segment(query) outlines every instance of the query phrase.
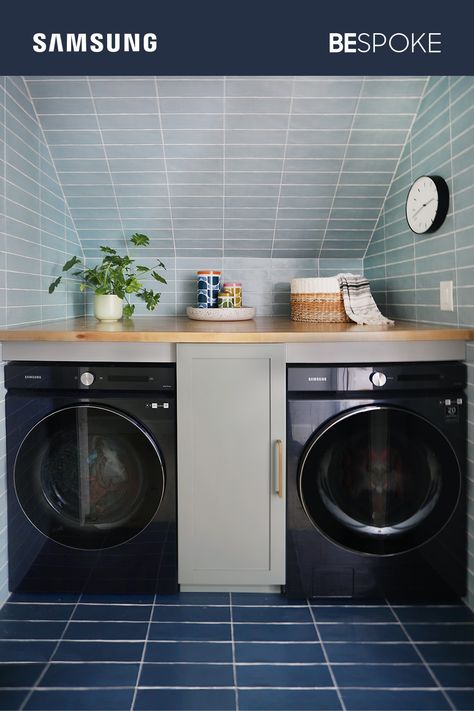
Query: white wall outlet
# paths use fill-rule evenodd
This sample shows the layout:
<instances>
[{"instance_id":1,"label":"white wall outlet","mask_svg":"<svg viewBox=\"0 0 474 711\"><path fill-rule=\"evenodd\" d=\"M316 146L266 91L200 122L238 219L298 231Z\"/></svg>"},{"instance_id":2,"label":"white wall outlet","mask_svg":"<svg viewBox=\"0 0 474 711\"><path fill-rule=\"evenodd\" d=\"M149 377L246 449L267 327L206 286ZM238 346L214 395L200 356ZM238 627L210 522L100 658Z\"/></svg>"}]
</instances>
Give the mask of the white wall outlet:
<instances>
[{"instance_id":1,"label":"white wall outlet","mask_svg":"<svg viewBox=\"0 0 474 711\"><path fill-rule=\"evenodd\" d=\"M453 294L453 281L440 281L440 310L445 311L454 311Z\"/></svg>"}]
</instances>

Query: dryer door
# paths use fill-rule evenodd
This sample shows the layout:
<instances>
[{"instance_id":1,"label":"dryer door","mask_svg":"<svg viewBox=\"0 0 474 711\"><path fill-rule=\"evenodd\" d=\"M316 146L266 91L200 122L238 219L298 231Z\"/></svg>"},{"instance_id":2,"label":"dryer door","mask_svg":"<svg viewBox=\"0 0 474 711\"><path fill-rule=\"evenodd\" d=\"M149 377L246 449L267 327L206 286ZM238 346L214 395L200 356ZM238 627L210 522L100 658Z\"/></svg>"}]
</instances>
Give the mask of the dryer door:
<instances>
[{"instance_id":1,"label":"dryer door","mask_svg":"<svg viewBox=\"0 0 474 711\"><path fill-rule=\"evenodd\" d=\"M88 404L78 404L49 414L32 428L24 439L18 451L14 466L14 484L17 498L27 517L44 535L66 546L79 549L100 549L118 545L132 539L150 523L161 503L165 486L165 473L159 450L150 435L134 420L117 410L103 406Z\"/></svg>"},{"instance_id":2,"label":"dryer door","mask_svg":"<svg viewBox=\"0 0 474 711\"><path fill-rule=\"evenodd\" d=\"M460 495L461 473L457 458L448 440L434 425L415 413L395 407L371 405L345 412L322 427L309 442L300 463L298 479L301 502L312 523L328 538L346 548L368 554L385 555L400 553L420 546L440 531L450 519Z\"/></svg>"}]
</instances>

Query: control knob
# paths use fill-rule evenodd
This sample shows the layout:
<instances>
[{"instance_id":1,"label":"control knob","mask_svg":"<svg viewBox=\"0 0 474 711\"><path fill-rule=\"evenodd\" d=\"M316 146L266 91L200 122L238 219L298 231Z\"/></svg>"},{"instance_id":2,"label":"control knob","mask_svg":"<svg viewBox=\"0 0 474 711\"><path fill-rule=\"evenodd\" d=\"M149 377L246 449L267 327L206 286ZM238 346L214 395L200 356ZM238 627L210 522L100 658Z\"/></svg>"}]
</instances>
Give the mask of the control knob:
<instances>
[{"instance_id":1,"label":"control knob","mask_svg":"<svg viewBox=\"0 0 474 711\"><path fill-rule=\"evenodd\" d=\"M385 385L387 379L385 374L381 372L375 371L370 376L370 380L373 385L377 387L381 387Z\"/></svg>"},{"instance_id":2,"label":"control knob","mask_svg":"<svg viewBox=\"0 0 474 711\"><path fill-rule=\"evenodd\" d=\"M81 374L80 379L81 383L86 386L88 386L92 385L95 379L94 375L90 372L85 372Z\"/></svg>"}]
</instances>

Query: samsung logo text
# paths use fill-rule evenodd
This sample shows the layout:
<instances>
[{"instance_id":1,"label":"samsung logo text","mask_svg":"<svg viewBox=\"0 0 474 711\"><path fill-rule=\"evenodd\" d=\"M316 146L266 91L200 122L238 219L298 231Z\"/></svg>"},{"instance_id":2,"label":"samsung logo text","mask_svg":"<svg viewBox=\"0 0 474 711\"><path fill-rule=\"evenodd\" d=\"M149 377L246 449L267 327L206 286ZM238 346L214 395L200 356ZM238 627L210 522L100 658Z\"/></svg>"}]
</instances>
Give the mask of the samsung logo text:
<instances>
[{"instance_id":1,"label":"samsung logo text","mask_svg":"<svg viewBox=\"0 0 474 711\"><path fill-rule=\"evenodd\" d=\"M376 32L372 33L356 33L352 32L344 33L330 32L329 37L329 53L375 53L381 50L385 52L389 51L398 54L404 53L417 54L424 54L441 53L441 33L424 32L420 34L412 33L395 33L391 35Z\"/></svg>"},{"instance_id":2,"label":"samsung logo text","mask_svg":"<svg viewBox=\"0 0 474 711\"><path fill-rule=\"evenodd\" d=\"M90 34L82 33L53 33L49 35L42 33L34 33L33 38L33 51L37 53L82 53L89 52L98 53L105 52L114 53L123 52L127 53L150 52L155 52L158 47L157 35L153 33L142 34L138 33L94 33Z\"/></svg>"}]
</instances>

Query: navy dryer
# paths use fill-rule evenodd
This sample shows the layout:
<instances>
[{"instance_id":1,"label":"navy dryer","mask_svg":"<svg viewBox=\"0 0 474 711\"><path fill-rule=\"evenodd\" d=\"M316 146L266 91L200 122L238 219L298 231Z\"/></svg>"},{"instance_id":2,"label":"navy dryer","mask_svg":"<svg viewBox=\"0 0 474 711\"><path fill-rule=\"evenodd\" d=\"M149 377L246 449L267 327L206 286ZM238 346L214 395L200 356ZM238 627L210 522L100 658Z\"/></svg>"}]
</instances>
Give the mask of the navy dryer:
<instances>
[{"instance_id":1,"label":"navy dryer","mask_svg":"<svg viewBox=\"0 0 474 711\"><path fill-rule=\"evenodd\" d=\"M339 366L288 366L288 379L287 594L293 596L406 597L462 596L466 589L466 493L465 469L466 413L464 389L466 382L465 365L455 362Z\"/></svg>"},{"instance_id":2,"label":"navy dryer","mask_svg":"<svg viewBox=\"0 0 474 711\"><path fill-rule=\"evenodd\" d=\"M171 364L146 365L62 364L10 362L5 367L6 386L9 582L11 591L94 593L168 593L177 591L175 366Z\"/></svg>"}]
</instances>

